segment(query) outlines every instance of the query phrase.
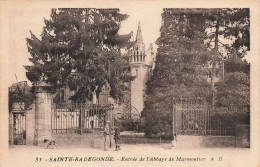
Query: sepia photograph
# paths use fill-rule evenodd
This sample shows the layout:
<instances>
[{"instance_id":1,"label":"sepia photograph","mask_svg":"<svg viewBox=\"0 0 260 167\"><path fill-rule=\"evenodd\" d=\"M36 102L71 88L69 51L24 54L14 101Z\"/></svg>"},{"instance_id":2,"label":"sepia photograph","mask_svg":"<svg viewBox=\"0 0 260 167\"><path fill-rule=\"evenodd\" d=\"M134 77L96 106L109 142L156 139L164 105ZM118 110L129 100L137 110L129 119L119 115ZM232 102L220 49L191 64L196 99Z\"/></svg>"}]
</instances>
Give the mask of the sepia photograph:
<instances>
[{"instance_id":1,"label":"sepia photograph","mask_svg":"<svg viewBox=\"0 0 260 167\"><path fill-rule=\"evenodd\" d=\"M208 6L202 3L187 4L165 1L115 1L107 2L103 1L75 3L69 1L59 2L27 1L16 3L7 0L0 9L1 69L1 138L0 167L28 166L74 166L174 166L260 166L259 90L259 2L251 1L247 3L231 1Z\"/></svg>"}]
</instances>

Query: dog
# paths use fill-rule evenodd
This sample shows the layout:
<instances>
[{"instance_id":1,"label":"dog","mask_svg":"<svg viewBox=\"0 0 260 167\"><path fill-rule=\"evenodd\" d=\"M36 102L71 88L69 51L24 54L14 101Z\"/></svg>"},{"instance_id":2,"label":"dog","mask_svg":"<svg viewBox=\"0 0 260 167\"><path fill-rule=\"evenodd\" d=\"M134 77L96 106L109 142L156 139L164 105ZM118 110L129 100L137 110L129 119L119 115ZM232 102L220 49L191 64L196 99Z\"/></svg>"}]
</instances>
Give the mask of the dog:
<instances>
[{"instance_id":1,"label":"dog","mask_svg":"<svg viewBox=\"0 0 260 167\"><path fill-rule=\"evenodd\" d=\"M54 149L54 148L58 149L58 144L53 140L44 139L44 141L43 141L46 145L45 149Z\"/></svg>"},{"instance_id":2,"label":"dog","mask_svg":"<svg viewBox=\"0 0 260 167\"><path fill-rule=\"evenodd\" d=\"M121 150L120 146L116 144L116 148L115 151L117 151Z\"/></svg>"}]
</instances>

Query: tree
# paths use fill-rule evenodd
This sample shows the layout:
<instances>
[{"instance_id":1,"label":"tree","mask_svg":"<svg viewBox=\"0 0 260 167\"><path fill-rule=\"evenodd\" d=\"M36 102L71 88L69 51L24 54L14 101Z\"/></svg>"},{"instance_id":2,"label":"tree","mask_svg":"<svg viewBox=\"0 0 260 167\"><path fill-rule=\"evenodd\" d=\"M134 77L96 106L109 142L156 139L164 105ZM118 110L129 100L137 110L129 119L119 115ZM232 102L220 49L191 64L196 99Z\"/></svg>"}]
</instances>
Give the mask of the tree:
<instances>
[{"instance_id":1,"label":"tree","mask_svg":"<svg viewBox=\"0 0 260 167\"><path fill-rule=\"evenodd\" d=\"M240 58L233 57L225 60L225 79L217 83L216 102L215 106L218 114L223 116L227 118L229 117L237 123L242 124L248 124L249 126L250 120L250 65L247 61Z\"/></svg>"},{"instance_id":2,"label":"tree","mask_svg":"<svg viewBox=\"0 0 260 167\"><path fill-rule=\"evenodd\" d=\"M41 36L39 40L31 31L31 37L26 39L27 41L28 50L32 57L28 59L32 62L32 66L25 66L27 72L26 76L31 82L35 82L41 80L40 76L44 75L47 82L53 85L53 90L66 87L76 92L72 99L75 100L85 101L87 99L91 100L93 96L93 91L98 96L104 87L108 87L110 91L110 95L115 99L121 98L123 94L122 91L126 89L125 82L129 82L132 78L129 73L130 69L128 59L123 56L120 50L132 46L129 41L131 37L131 33L124 35L119 35L118 33L122 21L126 19L128 15L119 13L119 9L82 9L52 9L50 20L44 20L45 24Z\"/></svg>"},{"instance_id":3,"label":"tree","mask_svg":"<svg viewBox=\"0 0 260 167\"><path fill-rule=\"evenodd\" d=\"M156 59L156 64L153 75L147 84L147 98L143 115L146 120L146 135L149 136L163 134L166 136L171 136L172 126L172 113L173 101L183 100L196 102L205 101L210 101L214 106L217 100L216 108L219 113L233 113L237 110L240 118L244 118L241 113L249 113L249 65L241 60L250 48L249 37L249 9L165 9L162 15L162 20L161 35L157 41L159 47ZM224 58L226 63L225 68L226 72L222 73L228 78L218 84L218 90L216 90L215 81L215 77L217 65L224 68ZM211 82L209 86L205 80L209 66L209 61L212 65L211 78ZM227 91L232 98L225 98ZM231 84L232 78L239 83ZM235 96L239 96L239 100L235 101ZM240 94L236 91L243 88ZM209 89L212 93L212 96L209 95ZM238 111L241 106L243 111ZM228 106L229 102L232 107Z\"/></svg>"},{"instance_id":4,"label":"tree","mask_svg":"<svg viewBox=\"0 0 260 167\"><path fill-rule=\"evenodd\" d=\"M205 19L202 13L198 13L196 9L165 9L162 15L162 21L161 34L157 41L158 47L158 51L156 59L154 72L147 84L147 99L145 103L145 108L143 113L146 123L146 135L149 137L155 136L160 137L172 137L172 116L173 102L181 100L202 102L207 100L208 88L206 78L208 55L208 51L204 42L204 38L206 35L204 26L205 24Z\"/></svg>"},{"instance_id":5,"label":"tree","mask_svg":"<svg viewBox=\"0 0 260 167\"><path fill-rule=\"evenodd\" d=\"M225 76L225 80L221 81L218 85L218 90L216 94L217 95L216 106L219 115L221 115L227 118L230 117L235 121L240 124L250 124L250 82L249 75L243 72L239 71L235 72L227 72Z\"/></svg>"},{"instance_id":6,"label":"tree","mask_svg":"<svg viewBox=\"0 0 260 167\"><path fill-rule=\"evenodd\" d=\"M35 95L30 91L28 92L21 90L17 85L17 89L14 91L10 91L10 88L8 93L9 97L9 113L13 108L14 103L19 103L23 105L24 105L23 109L28 110L33 103L35 99Z\"/></svg>"},{"instance_id":7,"label":"tree","mask_svg":"<svg viewBox=\"0 0 260 167\"><path fill-rule=\"evenodd\" d=\"M202 13L203 12L206 19L206 29L208 33L205 39L207 43L208 47L212 49L212 56L211 61L212 65L211 78L212 104L215 105L215 82L216 68L218 63L223 63L224 57L229 58L235 57L238 58L243 58L244 56L250 48L249 19L249 9L247 8L240 9L234 8L233 9L227 8L222 8L220 9L202 9ZM228 56L224 56L225 53Z\"/></svg>"},{"instance_id":8,"label":"tree","mask_svg":"<svg viewBox=\"0 0 260 167\"><path fill-rule=\"evenodd\" d=\"M216 106L217 113L227 118L230 117L233 121L237 121L237 123L244 123L249 124L250 118L250 66L243 58L250 49L250 22L249 9L245 8L241 9L233 8L234 9L225 8L220 9L212 9L205 11L206 25L208 32L206 39L208 46L213 52L211 61L213 66L212 71L211 83L212 99L212 104ZM214 81L217 63L221 64L223 69L223 80L217 83L217 90Z\"/></svg>"}]
</instances>

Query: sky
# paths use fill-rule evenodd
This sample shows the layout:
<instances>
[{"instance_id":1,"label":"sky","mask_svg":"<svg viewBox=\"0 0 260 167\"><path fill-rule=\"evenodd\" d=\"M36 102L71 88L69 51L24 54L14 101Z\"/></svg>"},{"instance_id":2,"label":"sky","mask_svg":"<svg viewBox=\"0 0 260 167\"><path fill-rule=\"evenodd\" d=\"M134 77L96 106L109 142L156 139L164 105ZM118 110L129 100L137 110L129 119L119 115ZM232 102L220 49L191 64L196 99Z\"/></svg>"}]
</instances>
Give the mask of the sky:
<instances>
[{"instance_id":1,"label":"sky","mask_svg":"<svg viewBox=\"0 0 260 167\"><path fill-rule=\"evenodd\" d=\"M19 8L12 11L9 18L13 18L9 22L11 43L9 43L10 49L10 53L12 58L11 62L9 59L9 65L12 69L9 75L8 85L18 81L28 81L25 75L25 70L23 65L29 65L30 63L28 59L30 55L27 49L26 42L26 38L30 36L30 31L32 31L39 39L44 25L44 18L48 19L50 18L51 8ZM138 22L140 21L142 32L144 42L147 50L151 42L154 46L156 40L160 34L159 30L161 25L161 18L162 8L147 7L137 6L130 7L126 7L120 8L120 12L129 15L128 19L122 22L120 31L118 32L121 34L126 34L132 31L135 38L137 33Z\"/></svg>"}]
</instances>

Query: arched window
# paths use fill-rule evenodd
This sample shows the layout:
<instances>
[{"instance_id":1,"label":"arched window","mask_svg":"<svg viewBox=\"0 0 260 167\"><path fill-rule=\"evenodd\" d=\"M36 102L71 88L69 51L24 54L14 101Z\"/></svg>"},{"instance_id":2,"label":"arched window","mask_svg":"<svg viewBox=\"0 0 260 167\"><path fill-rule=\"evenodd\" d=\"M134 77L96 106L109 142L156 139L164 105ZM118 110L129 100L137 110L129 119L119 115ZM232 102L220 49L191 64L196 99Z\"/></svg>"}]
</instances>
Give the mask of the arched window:
<instances>
[{"instance_id":1,"label":"arched window","mask_svg":"<svg viewBox=\"0 0 260 167\"><path fill-rule=\"evenodd\" d=\"M139 56L137 56L137 62L139 62Z\"/></svg>"},{"instance_id":2,"label":"arched window","mask_svg":"<svg viewBox=\"0 0 260 167\"><path fill-rule=\"evenodd\" d=\"M145 62L145 55L143 58L143 62Z\"/></svg>"},{"instance_id":3,"label":"arched window","mask_svg":"<svg viewBox=\"0 0 260 167\"><path fill-rule=\"evenodd\" d=\"M134 56L134 62L136 62L136 56Z\"/></svg>"}]
</instances>

